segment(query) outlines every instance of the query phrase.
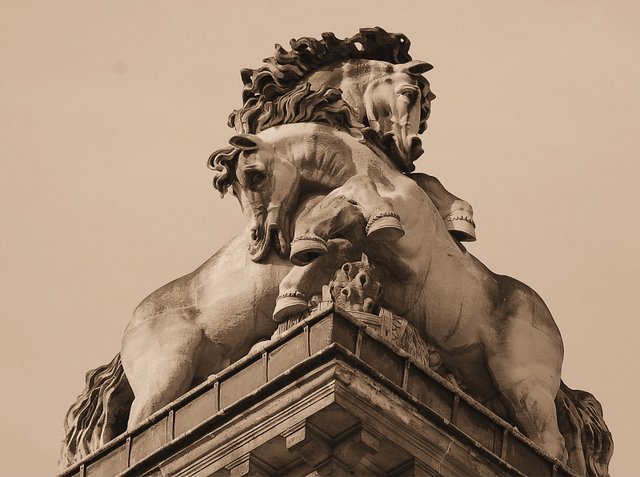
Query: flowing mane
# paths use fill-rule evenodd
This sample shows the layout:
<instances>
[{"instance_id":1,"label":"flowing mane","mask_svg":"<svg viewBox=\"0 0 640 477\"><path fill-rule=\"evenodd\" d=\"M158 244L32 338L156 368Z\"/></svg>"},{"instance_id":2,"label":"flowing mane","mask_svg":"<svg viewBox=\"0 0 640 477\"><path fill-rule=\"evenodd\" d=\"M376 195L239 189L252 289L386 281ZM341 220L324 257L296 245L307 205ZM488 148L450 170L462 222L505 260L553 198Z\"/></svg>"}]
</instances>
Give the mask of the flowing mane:
<instances>
[{"instance_id":1,"label":"flowing mane","mask_svg":"<svg viewBox=\"0 0 640 477\"><path fill-rule=\"evenodd\" d=\"M286 94L265 103L258 114L254 110L242 117L243 131L257 133L265 129L285 124L308 122L323 123L342 130L348 130L364 127L354 119L350 106L342 100L341 90L333 88L322 88L318 91L314 91L308 83L303 83L296 86ZM223 196L235 179L235 164L241 149L235 146L230 146L212 152L207 163L208 167L214 171L213 185Z\"/></svg>"},{"instance_id":2,"label":"flowing mane","mask_svg":"<svg viewBox=\"0 0 640 477\"><path fill-rule=\"evenodd\" d=\"M227 124L241 133L257 133L249 128L254 122L247 119L261 113L275 98L285 95L301 83L307 76L321 68L358 59L384 61L394 64L406 63L412 60L409 50L411 42L404 34L389 33L380 27L359 29L359 33L350 38L339 39L332 33L323 33L320 40L309 37L290 40L291 52L276 43L274 56L264 60L265 65L256 69L241 69L241 77L244 84L242 95L243 105L240 109L232 111ZM435 97L427 80L419 75L418 80L423 93L420 118L420 134L426 129L426 122L430 113L430 103Z\"/></svg>"}]
</instances>

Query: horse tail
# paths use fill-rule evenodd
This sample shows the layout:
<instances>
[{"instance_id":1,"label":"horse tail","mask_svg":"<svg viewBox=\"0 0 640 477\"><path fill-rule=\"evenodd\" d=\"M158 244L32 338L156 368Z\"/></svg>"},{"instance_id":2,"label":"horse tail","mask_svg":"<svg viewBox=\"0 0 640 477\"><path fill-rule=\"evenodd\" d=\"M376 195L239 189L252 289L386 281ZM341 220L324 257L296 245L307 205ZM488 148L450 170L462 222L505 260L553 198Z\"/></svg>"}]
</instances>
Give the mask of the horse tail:
<instances>
[{"instance_id":1,"label":"horse tail","mask_svg":"<svg viewBox=\"0 0 640 477\"><path fill-rule=\"evenodd\" d=\"M99 448L118 435L126 431L129 412L134 396L124 371L119 352L110 363L87 372L85 387L83 391L67 412L64 423L65 436L62 445L59 467L64 468L78 461Z\"/></svg>"},{"instance_id":2,"label":"horse tail","mask_svg":"<svg viewBox=\"0 0 640 477\"><path fill-rule=\"evenodd\" d=\"M555 400L560 430L564 437L566 446L569 456L568 464L580 474L589 477L609 477L608 465L613 453L613 441L612 436L603 418L602 406L591 393L571 389L562 381Z\"/></svg>"}]
</instances>

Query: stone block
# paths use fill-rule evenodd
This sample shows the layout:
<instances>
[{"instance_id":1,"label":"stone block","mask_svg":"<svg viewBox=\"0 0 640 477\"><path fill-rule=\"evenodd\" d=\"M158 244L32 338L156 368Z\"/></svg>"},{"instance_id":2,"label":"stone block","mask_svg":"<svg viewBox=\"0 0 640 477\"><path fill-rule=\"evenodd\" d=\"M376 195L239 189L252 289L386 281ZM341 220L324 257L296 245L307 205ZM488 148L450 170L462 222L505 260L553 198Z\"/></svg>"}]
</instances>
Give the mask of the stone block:
<instances>
[{"instance_id":1,"label":"stone block","mask_svg":"<svg viewBox=\"0 0 640 477\"><path fill-rule=\"evenodd\" d=\"M437 415L444 419L450 420L454 394L449 390L429 377L416 367L412 366L409 369L409 373L407 381L407 392L418 399L421 403L425 405Z\"/></svg>"},{"instance_id":2,"label":"stone block","mask_svg":"<svg viewBox=\"0 0 640 477\"><path fill-rule=\"evenodd\" d=\"M223 409L253 392L261 386L266 383L266 371L265 360L259 358L233 374L221 380L220 385L220 408Z\"/></svg>"},{"instance_id":3,"label":"stone block","mask_svg":"<svg viewBox=\"0 0 640 477\"><path fill-rule=\"evenodd\" d=\"M116 475L127 469L129 456L129 447L128 442L125 441L110 451L100 459L89 464L85 470L85 477L100 477Z\"/></svg>"},{"instance_id":4,"label":"stone block","mask_svg":"<svg viewBox=\"0 0 640 477\"><path fill-rule=\"evenodd\" d=\"M453 424L483 447L491 451L494 451L495 441L495 434L501 432L496 424L485 415L479 412L471 406L465 400L460 399L457 404L455 414L452 418Z\"/></svg>"},{"instance_id":5,"label":"stone block","mask_svg":"<svg viewBox=\"0 0 640 477\"><path fill-rule=\"evenodd\" d=\"M553 473L553 465L550 461L540 458L539 454L532 449L531 445L509 434L506 444L505 460L511 464L515 468L526 475L541 477L552 477Z\"/></svg>"},{"instance_id":6,"label":"stone block","mask_svg":"<svg viewBox=\"0 0 640 477\"><path fill-rule=\"evenodd\" d=\"M219 410L217 400L217 387L208 390L183 405L175 410L174 419L174 436L177 437L194 428Z\"/></svg>"},{"instance_id":7,"label":"stone block","mask_svg":"<svg viewBox=\"0 0 640 477\"><path fill-rule=\"evenodd\" d=\"M309 336L308 332L301 332L292 337L280 346L269 352L268 357L268 379L271 380L293 366L295 364L305 359L309 356Z\"/></svg>"},{"instance_id":8,"label":"stone block","mask_svg":"<svg viewBox=\"0 0 640 477\"><path fill-rule=\"evenodd\" d=\"M166 417L146 428L143 432L138 433L132 437L131 444L130 462L133 464L138 462L149 455L154 451L166 444L169 440L168 435L168 418Z\"/></svg>"},{"instance_id":9,"label":"stone block","mask_svg":"<svg viewBox=\"0 0 640 477\"><path fill-rule=\"evenodd\" d=\"M362 338L359 357L367 364L398 386L402 386L403 380L404 367L405 359L399 356L388 347L378 341L373 339L365 333Z\"/></svg>"}]
</instances>

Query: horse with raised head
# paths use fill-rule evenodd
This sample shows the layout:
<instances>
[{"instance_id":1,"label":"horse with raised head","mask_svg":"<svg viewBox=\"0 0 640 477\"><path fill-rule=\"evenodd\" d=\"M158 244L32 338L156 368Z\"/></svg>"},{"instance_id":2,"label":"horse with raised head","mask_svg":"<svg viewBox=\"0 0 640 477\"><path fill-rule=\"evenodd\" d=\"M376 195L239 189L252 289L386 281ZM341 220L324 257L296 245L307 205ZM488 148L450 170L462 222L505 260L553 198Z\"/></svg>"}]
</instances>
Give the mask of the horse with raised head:
<instances>
[{"instance_id":1,"label":"horse with raised head","mask_svg":"<svg viewBox=\"0 0 640 477\"><path fill-rule=\"evenodd\" d=\"M305 79L315 90L325 86L341 89L343 98L353 109L357 120L370 128L377 134L382 145L400 170L409 172L414 170L413 162L419 158L423 152L421 140L419 136L426 128L426 121L430 112L430 103L435 97L422 74L433 68L430 64L422 61L413 61L397 64L372 60L350 60L338 66L331 66L315 71Z\"/></svg>"},{"instance_id":2,"label":"horse with raised head","mask_svg":"<svg viewBox=\"0 0 640 477\"><path fill-rule=\"evenodd\" d=\"M326 86L342 90L342 97L351 107L358 122L366 126L365 133L371 141L377 142L402 172L411 173L414 169L414 162L423 153L420 135L426 130L432 102L435 97L424 74L433 67L427 62L413 60L409 54L410 41L405 35L385 32L382 28L362 28L354 37L339 39L331 33L322 33L322 39L306 37L291 41L291 50L287 51L277 44L273 57L264 59L265 65L257 69L243 69L241 75L245 86L243 92L243 106L230 115L228 123L240 133L257 133L264 129L275 102L281 97L295 94L295 89L305 84L316 90ZM470 204L449 192L437 178L423 173L414 173L410 176L425 190L445 221L448 230L460 241L475 241L475 225Z\"/></svg>"},{"instance_id":3,"label":"horse with raised head","mask_svg":"<svg viewBox=\"0 0 640 477\"><path fill-rule=\"evenodd\" d=\"M318 292L324 281L315 282L306 278L314 270L313 263L324 255L333 239L349 240L358 252L362 252L386 273L382 305L409 321L438 351L447 367L471 395L514 424L553 457L566 461L568 457L565 440L559 430L556 412L557 398L569 388L560 391L563 348L560 333L545 303L530 287L510 277L494 274L449 235L441 218L428 197L416 183L398 171L388 157L347 132L326 125L308 123L277 126L255 135L241 133L229 141L242 151L233 163L220 156L218 163L234 169L234 182L218 183L219 187L232 186L246 196L260 230L285 239L292 236L291 261L305 267L294 267L282 281L275 316L279 321L302 309L306 300ZM295 201L305 189L326 194L312 199L299 210ZM596 440L611 440L601 416ZM263 210L278 210L278 215L287 220L268 222ZM571 458L574 467L585 469L585 455ZM589 407L593 397L589 395L578 404ZM322 271L331 268L322 263Z\"/></svg>"},{"instance_id":4,"label":"horse with raised head","mask_svg":"<svg viewBox=\"0 0 640 477\"><path fill-rule=\"evenodd\" d=\"M273 99L272 93L262 97L250 108L236 111L232 121L240 133L258 133L265 129L273 109L288 102L283 100L286 96L295 97L308 91L329 88L340 90L344 101L351 107L354 124L359 125L367 139L378 146L393 162L396 167L416 181L429 196L444 220L448 230L461 241L475 241L475 227L472 208L467 202L450 193L437 178L423 173L411 173L415 168L413 163L423 153L422 144L419 134L425 131L431 103L435 96L431 91L429 83L423 75L433 67L429 64L420 60L394 64L384 61L364 59L353 59L337 64L331 64L316 70L301 79L301 83L291 89L286 95Z\"/></svg>"}]
</instances>

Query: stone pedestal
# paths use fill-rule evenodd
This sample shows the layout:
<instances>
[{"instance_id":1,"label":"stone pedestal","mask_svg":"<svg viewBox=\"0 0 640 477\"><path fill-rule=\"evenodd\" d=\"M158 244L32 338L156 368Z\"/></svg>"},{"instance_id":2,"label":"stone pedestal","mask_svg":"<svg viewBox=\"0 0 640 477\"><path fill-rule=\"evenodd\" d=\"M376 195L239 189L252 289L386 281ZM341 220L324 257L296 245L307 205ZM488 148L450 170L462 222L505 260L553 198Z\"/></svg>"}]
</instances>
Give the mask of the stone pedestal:
<instances>
[{"instance_id":1,"label":"stone pedestal","mask_svg":"<svg viewBox=\"0 0 640 477\"><path fill-rule=\"evenodd\" d=\"M565 476L574 475L567 467L552 459L515 429L433 372L416 363L405 353L363 326L346 313L331 306L306 319L269 345L263 352L245 357L154 415L132 432L121 436L63 473L63 477L128 476L344 476Z\"/></svg>"}]
</instances>

